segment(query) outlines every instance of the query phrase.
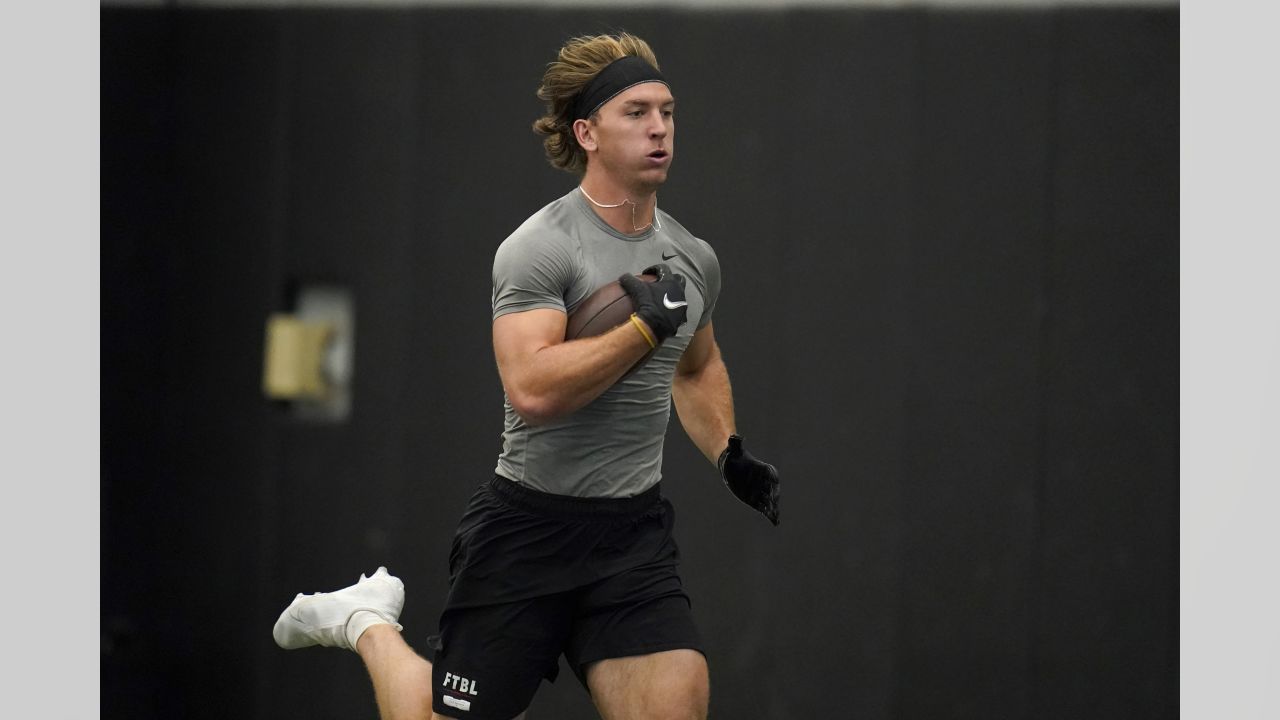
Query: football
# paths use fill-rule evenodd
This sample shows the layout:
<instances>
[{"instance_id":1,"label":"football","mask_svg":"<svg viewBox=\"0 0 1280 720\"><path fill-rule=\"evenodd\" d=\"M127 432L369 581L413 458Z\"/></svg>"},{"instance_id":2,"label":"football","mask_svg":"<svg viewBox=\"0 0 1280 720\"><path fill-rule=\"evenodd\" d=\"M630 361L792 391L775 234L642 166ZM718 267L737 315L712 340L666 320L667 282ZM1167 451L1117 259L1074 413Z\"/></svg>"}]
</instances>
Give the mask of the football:
<instances>
[{"instance_id":1,"label":"football","mask_svg":"<svg viewBox=\"0 0 1280 720\"><path fill-rule=\"evenodd\" d=\"M568 314L565 340L571 340L599 335L627 322L634 311L634 306L630 298L616 280L602 286L594 291ZM653 348L622 376L624 378L636 371L656 353L657 348ZM647 282L654 282L657 278L653 275L643 274L638 277Z\"/></svg>"}]
</instances>

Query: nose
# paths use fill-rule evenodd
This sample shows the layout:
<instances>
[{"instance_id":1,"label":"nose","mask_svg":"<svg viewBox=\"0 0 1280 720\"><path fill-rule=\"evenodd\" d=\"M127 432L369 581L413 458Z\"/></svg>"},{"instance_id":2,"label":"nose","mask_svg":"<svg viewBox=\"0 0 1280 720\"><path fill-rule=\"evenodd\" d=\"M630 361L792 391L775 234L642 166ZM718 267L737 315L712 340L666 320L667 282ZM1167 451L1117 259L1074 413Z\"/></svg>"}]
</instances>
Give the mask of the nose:
<instances>
[{"instance_id":1,"label":"nose","mask_svg":"<svg viewBox=\"0 0 1280 720\"><path fill-rule=\"evenodd\" d=\"M661 111L659 110L650 114L650 136L656 138L664 138L668 133L668 129L666 121Z\"/></svg>"}]
</instances>

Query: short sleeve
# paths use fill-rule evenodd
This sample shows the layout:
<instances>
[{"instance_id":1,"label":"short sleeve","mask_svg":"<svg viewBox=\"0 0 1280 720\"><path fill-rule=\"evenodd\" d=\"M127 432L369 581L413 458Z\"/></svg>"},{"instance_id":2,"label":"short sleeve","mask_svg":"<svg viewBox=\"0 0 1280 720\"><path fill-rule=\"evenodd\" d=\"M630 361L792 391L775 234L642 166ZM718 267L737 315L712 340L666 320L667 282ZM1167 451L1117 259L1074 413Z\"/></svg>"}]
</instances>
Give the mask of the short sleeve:
<instances>
[{"instance_id":1,"label":"short sleeve","mask_svg":"<svg viewBox=\"0 0 1280 720\"><path fill-rule=\"evenodd\" d=\"M697 325L699 330L711 323L714 309L721 289L721 274L717 256L712 248L704 242L705 257L701 260L705 291L704 306L702 314Z\"/></svg>"},{"instance_id":2,"label":"short sleeve","mask_svg":"<svg viewBox=\"0 0 1280 720\"><path fill-rule=\"evenodd\" d=\"M494 319L506 314L540 308L566 310L565 293L572 284L577 264L566 238L518 234L510 237L501 244L495 254L492 277L493 284L492 307Z\"/></svg>"}]
</instances>

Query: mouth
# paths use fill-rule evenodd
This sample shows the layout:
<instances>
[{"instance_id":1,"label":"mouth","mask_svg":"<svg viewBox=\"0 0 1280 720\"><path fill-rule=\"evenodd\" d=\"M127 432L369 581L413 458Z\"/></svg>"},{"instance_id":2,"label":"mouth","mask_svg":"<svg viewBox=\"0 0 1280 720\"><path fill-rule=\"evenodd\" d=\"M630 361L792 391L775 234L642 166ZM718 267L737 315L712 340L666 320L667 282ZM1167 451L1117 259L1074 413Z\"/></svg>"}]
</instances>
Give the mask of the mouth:
<instances>
[{"instance_id":1,"label":"mouth","mask_svg":"<svg viewBox=\"0 0 1280 720\"><path fill-rule=\"evenodd\" d=\"M647 156L648 158L655 161L664 161L670 157L670 153L668 151L661 149L650 152Z\"/></svg>"}]
</instances>

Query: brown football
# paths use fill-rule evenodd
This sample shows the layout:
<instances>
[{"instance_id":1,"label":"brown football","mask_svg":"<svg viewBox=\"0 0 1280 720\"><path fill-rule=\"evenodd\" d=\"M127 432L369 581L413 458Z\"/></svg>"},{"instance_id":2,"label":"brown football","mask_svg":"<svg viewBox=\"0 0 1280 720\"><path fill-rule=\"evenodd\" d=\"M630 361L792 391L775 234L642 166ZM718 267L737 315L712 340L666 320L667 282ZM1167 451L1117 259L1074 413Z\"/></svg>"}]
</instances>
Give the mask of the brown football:
<instances>
[{"instance_id":1,"label":"brown football","mask_svg":"<svg viewBox=\"0 0 1280 720\"><path fill-rule=\"evenodd\" d=\"M568 315L565 339L569 340L600 335L628 321L634 310L634 306L630 298L616 280L600 287L575 307ZM656 348L646 354L621 377L625 378L633 373L656 353ZM647 282L652 282L657 279L655 275L641 274L640 278Z\"/></svg>"}]
</instances>

